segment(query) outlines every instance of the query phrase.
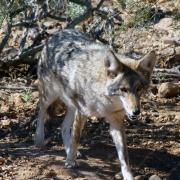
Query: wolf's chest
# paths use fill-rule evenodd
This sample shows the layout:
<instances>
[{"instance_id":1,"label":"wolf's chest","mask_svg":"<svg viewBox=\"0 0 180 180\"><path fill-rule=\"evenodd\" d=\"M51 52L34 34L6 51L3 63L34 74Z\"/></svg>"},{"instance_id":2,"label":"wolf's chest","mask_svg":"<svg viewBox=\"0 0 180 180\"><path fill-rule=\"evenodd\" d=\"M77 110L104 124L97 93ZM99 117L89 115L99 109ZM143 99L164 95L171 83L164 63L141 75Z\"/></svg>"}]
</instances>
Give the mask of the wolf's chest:
<instances>
[{"instance_id":1,"label":"wolf's chest","mask_svg":"<svg viewBox=\"0 0 180 180\"><path fill-rule=\"evenodd\" d=\"M113 101L110 99L104 96L94 97L96 96L92 96L90 97L86 98L86 99L85 103L78 102L80 108L83 114L87 116L95 116L99 118L107 116L116 111L122 110L123 109L121 104L120 101Z\"/></svg>"}]
</instances>

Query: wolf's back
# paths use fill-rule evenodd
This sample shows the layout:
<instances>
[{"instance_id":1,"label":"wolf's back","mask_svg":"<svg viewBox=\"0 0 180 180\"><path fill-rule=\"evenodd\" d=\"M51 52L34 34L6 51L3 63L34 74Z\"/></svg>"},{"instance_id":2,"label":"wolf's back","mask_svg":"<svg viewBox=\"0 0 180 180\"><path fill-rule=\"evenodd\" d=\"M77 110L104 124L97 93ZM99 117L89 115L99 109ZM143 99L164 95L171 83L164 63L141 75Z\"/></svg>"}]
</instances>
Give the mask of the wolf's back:
<instances>
[{"instance_id":1,"label":"wolf's back","mask_svg":"<svg viewBox=\"0 0 180 180\"><path fill-rule=\"evenodd\" d=\"M100 73L99 71L102 71L103 64L102 59L104 58L101 58L105 55L107 48L107 47L101 44L95 42L89 37L83 33L73 30L64 30L56 33L46 41L45 46L43 50L41 59L39 63L39 69L39 73L43 73L41 72L40 71L51 71L51 70L55 73L59 74L60 73L64 73L66 77L66 75L72 73L72 71L79 71L83 71L83 74L90 75L90 73L92 77L92 72L93 70L93 74Z\"/></svg>"}]
</instances>

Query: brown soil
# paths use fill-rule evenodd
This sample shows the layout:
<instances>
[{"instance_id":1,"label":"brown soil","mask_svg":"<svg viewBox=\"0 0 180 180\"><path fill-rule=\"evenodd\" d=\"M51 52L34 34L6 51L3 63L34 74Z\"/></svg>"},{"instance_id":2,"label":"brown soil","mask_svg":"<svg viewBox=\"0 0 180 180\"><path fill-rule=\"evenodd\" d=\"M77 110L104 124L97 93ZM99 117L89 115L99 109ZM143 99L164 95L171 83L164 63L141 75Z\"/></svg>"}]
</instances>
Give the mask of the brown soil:
<instances>
[{"instance_id":1,"label":"brown soil","mask_svg":"<svg viewBox=\"0 0 180 180\"><path fill-rule=\"evenodd\" d=\"M65 158L65 154L62 143L61 134L61 124L63 116L56 117L49 125L46 135L46 147L43 149L36 149L33 144L33 137L35 130L35 120L37 116L37 112L36 108L38 100L38 94L36 91L31 94L30 99L26 102L22 102L22 96L24 92L20 91L0 90L1 97L0 130L0 179L57 179L90 179L114 179L115 174L120 171L119 163L115 148L108 131L108 125L103 121L99 121L87 122L86 126L81 142L80 150L83 155L82 159L78 159L79 168L75 170L68 170L64 168ZM143 110L139 121L133 124L126 121L126 129L128 141L127 140L131 166L134 175L144 175L147 180L152 174L156 174L165 179L176 180L180 179L180 132L179 128L180 122L180 104L179 98L164 99L155 97L149 94L142 101Z\"/></svg>"},{"instance_id":2,"label":"brown soil","mask_svg":"<svg viewBox=\"0 0 180 180\"><path fill-rule=\"evenodd\" d=\"M63 118L63 114L56 117L47 125L46 140L46 145L43 149L39 149L34 146L33 139L35 131L37 113L38 93L35 91L29 93L23 90L4 90L0 88L0 180L24 180L28 179L37 180L93 180L108 180L115 179L115 174L120 171L119 163L115 147L109 134L109 125L102 120L98 120L88 121L82 136L80 150L83 156L81 159L78 159L79 168L72 170L64 169L65 155L61 137L61 125ZM132 123L125 121L126 126L128 148L130 163L134 176L143 175L144 179L148 179L151 175L156 174L164 180L180 180L180 96L172 98L159 98L151 92L146 95L142 100L142 112L138 122ZM178 39L180 34L179 29L179 20L172 25L177 24L176 28L172 27L174 31L170 29L159 29L155 30L150 28L142 30L131 28L124 32L118 31L115 39L115 43L120 45L120 52L128 52L132 49L143 54L153 48L158 51L159 59L158 68L171 68L179 65L179 54L175 55L175 44L164 43L163 37L172 37L171 42L174 36ZM6 70L0 68L0 85L7 85L11 84L16 87L23 86L34 85L36 77L30 77L36 69L27 67L30 65L20 65L17 67L10 67ZM167 78L164 74L161 78L154 74L154 79L153 83L158 84L161 82L167 82ZM169 11L171 0L161 6ZM173 81L178 82L180 78L176 79L168 76L168 82ZM15 40L8 44L13 47L15 46ZM125 13L125 20L128 20L129 14ZM161 0L161 4L166 2ZM22 33L19 29L17 33Z\"/></svg>"}]
</instances>

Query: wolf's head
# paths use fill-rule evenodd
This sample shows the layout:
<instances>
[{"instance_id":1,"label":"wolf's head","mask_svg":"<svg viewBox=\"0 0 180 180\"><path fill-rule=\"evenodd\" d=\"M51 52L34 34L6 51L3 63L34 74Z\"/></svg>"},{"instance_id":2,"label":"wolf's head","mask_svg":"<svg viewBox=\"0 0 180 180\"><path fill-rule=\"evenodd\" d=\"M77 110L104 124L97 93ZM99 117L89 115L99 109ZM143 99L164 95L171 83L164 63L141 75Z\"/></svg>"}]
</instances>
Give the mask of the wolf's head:
<instances>
[{"instance_id":1,"label":"wolf's head","mask_svg":"<svg viewBox=\"0 0 180 180\"><path fill-rule=\"evenodd\" d=\"M135 120L140 113L140 98L143 93L147 89L150 82L150 77L154 67L156 60L156 56L154 51L151 51L151 52L144 56L142 59L138 60L131 59L123 57L113 53L110 53L105 60L105 66L107 69L108 82L107 87L107 94L110 96L117 96L120 100L121 101L125 111L130 120Z\"/></svg>"}]
</instances>

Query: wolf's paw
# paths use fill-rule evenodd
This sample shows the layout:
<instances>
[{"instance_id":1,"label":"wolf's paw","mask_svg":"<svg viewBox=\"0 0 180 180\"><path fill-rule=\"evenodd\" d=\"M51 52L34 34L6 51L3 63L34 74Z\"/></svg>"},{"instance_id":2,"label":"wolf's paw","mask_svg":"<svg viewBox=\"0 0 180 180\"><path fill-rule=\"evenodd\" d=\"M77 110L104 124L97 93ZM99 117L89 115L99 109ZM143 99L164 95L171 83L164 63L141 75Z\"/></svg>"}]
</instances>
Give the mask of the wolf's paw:
<instances>
[{"instance_id":1,"label":"wolf's paw","mask_svg":"<svg viewBox=\"0 0 180 180\"><path fill-rule=\"evenodd\" d=\"M129 172L125 172L127 173L124 173L123 178L124 176L124 180L134 180L134 179L133 175Z\"/></svg>"},{"instance_id":2,"label":"wolf's paw","mask_svg":"<svg viewBox=\"0 0 180 180\"><path fill-rule=\"evenodd\" d=\"M121 172L120 172L116 174L115 175L115 180L123 180L123 176Z\"/></svg>"},{"instance_id":3,"label":"wolf's paw","mask_svg":"<svg viewBox=\"0 0 180 180\"><path fill-rule=\"evenodd\" d=\"M76 161L74 161L66 160L65 167L65 168L70 169L74 169L78 167L78 165Z\"/></svg>"},{"instance_id":4,"label":"wolf's paw","mask_svg":"<svg viewBox=\"0 0 180 180\"><path fill-rule=\"evenodd\" d=\"M134 179L131 173L128 172L123 176L122 172L120 172L116 174L115 177L116 180L134 180Z\"/></svg>"}]
</instances>

